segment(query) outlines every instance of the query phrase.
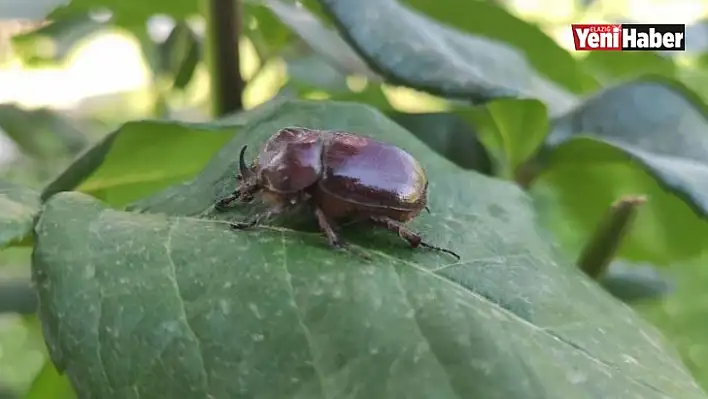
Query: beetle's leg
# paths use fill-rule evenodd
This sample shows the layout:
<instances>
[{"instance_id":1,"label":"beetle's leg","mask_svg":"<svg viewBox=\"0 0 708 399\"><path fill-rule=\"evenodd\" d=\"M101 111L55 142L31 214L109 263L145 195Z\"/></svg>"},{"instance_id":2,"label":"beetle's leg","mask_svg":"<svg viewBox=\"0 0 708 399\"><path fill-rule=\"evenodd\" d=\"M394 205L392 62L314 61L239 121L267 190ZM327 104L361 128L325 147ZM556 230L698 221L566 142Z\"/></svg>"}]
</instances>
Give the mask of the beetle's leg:
<instances>
[{"instance_id":1,"label":"beetle's leg","mask_svg":"<svg viewBox=\"0 0 708 399\"><path fill-rule=\"evenodd\" d=\"M270 219L283 213L291 207L276 205L262 212L257 214L247 221L241 222L231 222L230 224L232 228L238 230L242 230L256 226Z\"/></svg>"},{"instance_id":2,"label":"beetle's leg","mask_svg":"<svg viewBox=\"0 0 708 399\"><path fill-rule=\"evenodd\" d=\"M224 211L228 209L234 202L238 200L242 202L247 203L251 202L254 198L254 193L258 191L258 187L254 185L250 186L244 187L239 186L234 192L216 202L214 206L215 210L220 211Z\"/></svg>"},{"instance_id":3,"label":"beetle's leg","mask_svg":"<svg viewBox=\"0 0 708 399\"><path fill-rule=\"evenodd\" d=\"M219 211L223 211L229 208L232 203L238 199L239 199L240 194L239 196L238 192L235 192L223 198L216 202L214 206L215 210Z\"/></svg>"},{"instance_id":4,"label":"beetle's leg","mask_svg":"<svg viewBox=\"0 0 708 399\"><path fill-rule=\"evenodd\" d=\"M250 228L258 225L278 214L282 211L275 209L269 209L252 217L250 220L242 222L231 222L230 225L233 229L242 230Z\"/></svg>"},{"instance_id":5,"label":"beetle's leg","mask_svg":"<svg viewBox=\"0 0 708 399\"><path fill-rule=\"evenodd\" d=\"M385 216L373 216L369 218L375 224L385 228L397 234L410 243L411 247L416 248L420 246L450 254L460 260L460 256L450 250L430 245L422 241L422 237L417 233L411 230L402 223Z\"/></svg>"},{"instance_id":6,"label":"beetle's leg","mask_svg":"<svg viewBox=\"0 0 708 399\"><path fill-rule=\"evenodd\" d=\"M284 197L277 203L264 211L253 216L249 221L239 222L231 222L231 227L238 230L241 230L253 227L262 223L270 219L295 209L302 205L302 198L299 194L293 195L295 196ZM243 197L244 193L241 193L241 200L244 201Z\"/></svg>"},{"instance_id":7,"label":"beetle's leg","mask_svg":"<svg viewBox=\"0 0 708 399\"><path fill-rule=\"evenodd\" d=\"M255 226L261 223L267 219L271 216L271 212L269 210L262 213L257 214L252 218L248 221L240 222L229 222L232 229L238 230L242 230L250 228Z\"/></svg>"},{"instance_id":8,"label":"beetle's leg","mask_svg":"<svg viewBox=\"0 0 708 399\"><path fill-rule=\"evenodd\" d=\"M329 243L332 247L339 248L343 248L344 245L338 234L335 231L334 225L319 207L315 207L314 212L321 230L326 234Z\"/></svg>"}]
</instances>

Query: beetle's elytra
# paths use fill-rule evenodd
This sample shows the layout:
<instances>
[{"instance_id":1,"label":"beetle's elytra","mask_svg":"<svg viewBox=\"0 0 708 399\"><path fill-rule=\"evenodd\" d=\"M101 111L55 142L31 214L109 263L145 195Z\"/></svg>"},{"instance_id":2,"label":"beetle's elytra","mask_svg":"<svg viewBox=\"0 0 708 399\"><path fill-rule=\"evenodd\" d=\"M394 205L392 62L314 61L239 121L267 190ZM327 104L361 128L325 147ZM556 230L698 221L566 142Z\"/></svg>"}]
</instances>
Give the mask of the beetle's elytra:
<instances>
[{"instance_id":1,"label":"beetle's elytra","mask_svg":"<svg viewBox=\"0 0 708 399\"><path fill-rule=\"evenodd\" d=\"M223 209L236 201L251 202L257 194L270 206L265 212L258 214L249 221L232 224L234 228L243 229L254 226L280 214L293 210L301 205L308 205L313 211L322 230L333 247L342 248L343 243L334 228L336 221L345 218L366 219L397 234L409 242L413 248L421 246L449 253L458 258L454 252L424 243L420 235L410 230L405 224L417 216L426 208L428 183L424 172L418 161L405 151L393 145L346 132L323 131L297 127L289 127L280 130L268 139L251 166L246 165L245 157L246 145L241 150L239 156L239 185L233 193L217 203L217 209Z\"/></svg>"}]
</instances>

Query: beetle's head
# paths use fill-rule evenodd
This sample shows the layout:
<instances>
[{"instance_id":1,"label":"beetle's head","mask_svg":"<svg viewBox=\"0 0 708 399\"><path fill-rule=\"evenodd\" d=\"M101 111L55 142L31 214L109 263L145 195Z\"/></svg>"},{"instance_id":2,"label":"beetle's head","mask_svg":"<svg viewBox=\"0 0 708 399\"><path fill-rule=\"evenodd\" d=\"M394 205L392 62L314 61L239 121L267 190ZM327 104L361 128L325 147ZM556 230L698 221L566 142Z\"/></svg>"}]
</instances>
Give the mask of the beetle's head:
<instances>
[{"instance_id":1,"label":"beetle's head","mask_svg":"<svg viewBox=\"0 0 708 399\"><path fill-rule=\"evenodd\" d=\"M245 160L245 152L248 146L244 145L241 150L239 156L239 174L237 178L240 182L238 189L238 196L240 201L245 202L250 202L253 200L254 196L261 188L258 177L258 175L255 170L255 166L248 166Z\"/></svg>"}]
</instances>

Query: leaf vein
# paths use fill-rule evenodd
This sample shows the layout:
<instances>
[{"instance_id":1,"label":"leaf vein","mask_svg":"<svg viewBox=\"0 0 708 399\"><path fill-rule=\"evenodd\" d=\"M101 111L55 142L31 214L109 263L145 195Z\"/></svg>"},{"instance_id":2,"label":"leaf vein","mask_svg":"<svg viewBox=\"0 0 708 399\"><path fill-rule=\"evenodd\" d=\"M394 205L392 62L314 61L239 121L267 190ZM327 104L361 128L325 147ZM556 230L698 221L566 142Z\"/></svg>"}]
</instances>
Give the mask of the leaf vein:
<instances>
[{"instance_id":1,"label":"leaf vein","mask_svg":"<svg viewBox=\"0 0 708 399\"><path fill-rule=\"evenodd\" d=\"M99 362L100 367L100 371L108 389L111 394L115 393L114 392L114 388L111 381L108 376L106 369L106 364L103 358L102 353L102 349L103 345L101 337L101 327L104 313L103 312L103 296L99 294L99 299L97 302L97 321L96 328L97 350L96 350ZM95 265L91 263L91 267L94 268L94 275L95 273Z\"/></svg>"},{"instance_id":2,"label":"leaf vein","mask_svg":"<svg viewBox=\"0 0 708 399\"><path fill-rule=\"evenodd\" d=\"M186 309L180 285L179 285L176 274L176 267L172 255L172 239L179 223L180 219L176 218L174 223L172 223L168 231L167 238L164 245L165 245L166 255L169 265L167 277L171 282L177 293L177 297L181 312L180 316L183 322L186 327L191 339L195 342L198 352L200 364L201 377L206 391L208 390L208 373L206 372L204 358L200 340L191 324L187 315Z\"/></svg>"},{"instance_id":3,"label":"leaf vein","mask_svg":"<svg viewBox=\"0 0 708 399\"><path fill-rule=\"evenodd\" d=\"M310 330L305 324L295 297L294 290L292 283L292 276L288 268L286 237L283 231L281 233L282 255L283 256L282 267L285 274L286 288L290 297L294 311L296 317L305 337L312 360L312 366L320 382L321 390L325 398L333 398L333 395L328 394L323 374L317 360L314 348L314 341L312 338Z\"/></svg>"},{"instance_id":4,"label":"leaf vein","mask_svg":"<svg viewBox=\"0 0 708 399\"><path fill-rule=\"evenodd\" d=\"M439 355L434 349L429 338L425 333L418 319L418 311L410 301L408 291L403 285L401 276L395 264L390 265L396 275L396 283L397 287L403 296L403 298L413 312L413 319L419 332L421 337L426 341L428 349L431 354L440 367L444 372L447 377L450 388L456 393L458 397L463 398L465 397L464 393L460 392L456 387L448 370L445 366L443 361L440 359Z\"/></svg>"},{"instance_id":5,"label":"leaf vein","mask_svg":"<svg viewBox=\"0 0 708 399\"><path fill-rule=\"evenodd\" d=\"M596 363L614 371L620 371L617 366L593 355L577 344L543 327L536 325L494 302L475 292L455 281L419 266L412 262L397 258L377 250L367 249L371 252L394 261L398 261L415 269L422 273L430 275L457 288L462 290L479 300L489 304L500 312L519 322L532 330L544 333L562 343L580 352L590 360ZM669 396L659 388L648 382L640 380L630 375L626 375L627 379L631 382L637 385L649 388L655 391L663 394Z\"/></svg>"},{"instance_id":6,"label":"leaf vein","mask_svg":"<svg viewBox=\"0 0 708 399\"><path fill-rule=\"evenodd\" d=\"M521 253L516 253L505 255L500 255L484 257L474 259L467 261L459 262L448 264L443 265L435 268L429 270L436 273L447 269L460 266L468 266L472 265L476 263L484 263L510 259L528 257L530 253L526 252Z\"/></svg>"}]
</instances>

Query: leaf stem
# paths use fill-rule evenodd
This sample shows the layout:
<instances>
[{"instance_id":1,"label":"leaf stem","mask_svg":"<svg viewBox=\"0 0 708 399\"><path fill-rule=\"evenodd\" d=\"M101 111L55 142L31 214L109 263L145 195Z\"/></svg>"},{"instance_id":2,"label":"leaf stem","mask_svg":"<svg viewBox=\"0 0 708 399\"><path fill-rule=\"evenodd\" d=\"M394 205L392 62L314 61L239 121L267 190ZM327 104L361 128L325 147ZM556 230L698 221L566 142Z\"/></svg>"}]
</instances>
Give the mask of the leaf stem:
<instances>
[{"instance_id":1,"label":"leaf stem","mask_svg":"<svg viewBox=\"0 0 708 399\"><path fill-rule=\"evenodd\" d=\"M241 110L243 106L242 97L245 84L240 72L239 39L242 27L242 7L241 0L203 0L205 5L206 30L205 47L205 59L209 69L212 116L216 118L231 113Z\"/></svg>"},{"instance_id":2,"label":"leaf stem","mask_svg":"<svg viewBox=\"0 0 708 399\"><path fill-rule=\"evenodd\" d=\"M541 171L541 167L539 161L536 157L530 157L529 159L517 166L513 173L513 180L524 190L528 190Z\"/></svg>"},{"instance_id":3,"label":"leaf stem","mask_svg":"<svg viewBox=\"0 0 708 399\"><path fill-rule=\"evenodd\" d=\"M604 275L621 244L623 239L636 216L638 208L646 202L646 196L633 195L623 197L619 199L611 205L604 217L596 229L592 237L582 251L577 263L579 268L583 270L586 274L594 279L598 279Z\"/></svg>"}]
</instances>

